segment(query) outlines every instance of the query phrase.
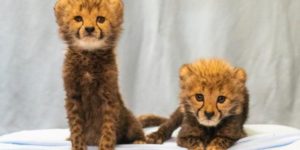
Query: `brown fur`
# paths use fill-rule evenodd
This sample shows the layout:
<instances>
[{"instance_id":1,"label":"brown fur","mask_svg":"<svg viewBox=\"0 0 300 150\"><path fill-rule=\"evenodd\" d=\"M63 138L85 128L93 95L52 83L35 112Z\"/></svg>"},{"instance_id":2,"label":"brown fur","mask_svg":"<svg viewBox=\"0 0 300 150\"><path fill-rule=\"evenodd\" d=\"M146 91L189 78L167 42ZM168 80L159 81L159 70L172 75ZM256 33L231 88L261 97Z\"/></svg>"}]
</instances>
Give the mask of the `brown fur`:
<instances>
[{"instance_id":1,"label":"brown fur","mask_svg":"<svg viewBox=\"0 0 300 150\"><path fill-rule=\"evenodd\" d=\"M178 108L170 117L170 118L162 123L157 131L152 133L148 135L147 135L146 139L147 143L152 144L162 144L162 143L170 138L174 130L178 128L182 123L183 114L180 110L180 108ZM149 119L145 117L144 120L145 120ZM152 116L151 120L155 119Z\"/></svg>"},{"instance_id":2,"label":"brown fur","mask_svg":"<svg viewBox=\"0 0 300 150\"><path fill-rule=\"evenodd\" d=\"M147 115L144 115L140 116L137 118L140 123L141 123L143 127L147 127L158 126L162 124L168 120L168 119L163 117L151 114Z\"/></svg>"},{"instance_id":3,"label":"brown fur","mask_svg":"<svg viewBox=\"0 0 300 150\"><path fill-rule=\"evenodd\" d=\"M121 0L58 0L55 7L55 12L60 33L68 45L64 63L63 75L66 94L65 104L71 135L70 139L72 143L72 150L86 150L88 145L98 145L100 150L109 150L114 149L116 143L130 143L136 141L140 143L145 140L141 125L128 109L124 105L119 91L118 80L118 72L115 53L115 48L121 29L121 25L123 21L123 5ZM88 33L87 27L95 27L91 33Z\"/></svg>"},{"instance_id":4,"label":"brown fur","mask_svg":"<svg viewBox=\"0 0 300 150\"><path fill-rule=\"evenodd\" d=\"M183 66L180 71L180 79L181 91L180 93L181 105L166 122L160 126L159 130L147 136L147 143L161 143L170 138L172 132L180 125L182 127L179 133L177 142L179 146L185 147L189 149L210 150L220 150L227 149L235 143L239 139L246 135L243 129L243 125L246 120L248 112L248 92L245 84L246 80L246 74L244 70L240 68L233 67L225 61L218 59L211 59L207 60L200 60L192 64L188 64ZM217 101L219 96L225 96L225 102ZM209 119L205 114L205 112L214 114ZM203 101L199 101L200 98L195 95L202 94L203 96Z\"/></svg>"}]
</instances>

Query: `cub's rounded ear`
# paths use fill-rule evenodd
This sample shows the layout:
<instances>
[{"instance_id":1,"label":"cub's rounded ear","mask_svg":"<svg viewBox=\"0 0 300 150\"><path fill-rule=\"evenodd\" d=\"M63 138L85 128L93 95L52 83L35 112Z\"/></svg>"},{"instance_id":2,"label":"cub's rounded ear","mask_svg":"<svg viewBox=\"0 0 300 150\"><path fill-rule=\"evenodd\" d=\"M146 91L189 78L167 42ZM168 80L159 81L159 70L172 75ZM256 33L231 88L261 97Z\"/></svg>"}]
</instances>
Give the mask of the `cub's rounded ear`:
<instances>
[{"instance_id":1,"label":"cub's rounded ear","mask_svg":"<svg viewBox=\"0 0 300 150\"><path fill-rule=\"evenodd\" d=\"M185 64L183 65L182 65L179 72L180 78L182 80L186 80L184 79L192 74L192 72L189 64Z\"/></svg>"},{"instance_id":2,"label":"cub's rounded ear","mask_svg":"<svg viewBox=\"0 0 300 150\"><path fill-rule=\"evenodd\" d=\"M245 70L242 68L235 68L234 73L234 77L244 83L245 83L247 79L247 75Z\"/></svg>"},{"instance_id":3,"label":"cub's rounded ear","mask_svg":"<svg viewBox=\"0 0 300 150\"><path fill-rule=\"evenodd\" d=\"M124 9L124 5L122 0L106 0L105 3L110 12L114 12L112 13L115 14L115 19L117 20L115 20L117 24L121 24L123 21L123 17L124 11L123 13Z\"/></svg>"},{"instance_id":4,"label":"cub's rounded ear","mask_svg":"<svg viewBox=\"0 0 300 150\"><path fill-rule=\"evenodd\" d=\"M123 7L123 1L121 0L106 0L113 6Z\"/></svg>"},{"instance_id":5,"label":"cub's rounded ear","mask_svg":"<svg viewBox=\"0 0 300 150\"><path fill-rule=\"evenodd\" d=\"M121 4L123 5L123 1L121 0L107 0L109 3L118 5Z\"/></svg>"},{"instance_id":6,"label":"cub's rounded ear","mask_svg":"<svg viewBox=\"0 0 300 150\"><path fill-rule=\"evenodd\" d=\"M63 13L66 6L69 2L69 0L57 0L57 1L54 7L54 10L57 21L57 22L60 26L62 23Z\"/></svg>"}]
</instances>

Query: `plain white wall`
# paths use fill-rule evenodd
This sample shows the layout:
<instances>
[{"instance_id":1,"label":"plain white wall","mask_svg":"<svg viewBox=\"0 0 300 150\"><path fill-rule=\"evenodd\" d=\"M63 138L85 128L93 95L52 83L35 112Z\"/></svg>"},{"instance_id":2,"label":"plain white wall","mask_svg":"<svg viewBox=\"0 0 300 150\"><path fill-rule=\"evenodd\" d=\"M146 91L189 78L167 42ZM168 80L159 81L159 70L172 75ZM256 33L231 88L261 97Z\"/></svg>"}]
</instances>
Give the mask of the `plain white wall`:
<instances>
[{"instance_id":1,"label":"plain white wall","mask_svg":"<svg viewBox=\"0 0 300 150\"><path fill-rule=\"evenodd\" d=\"M125 17L124 30L118 48L118 59L120 70L120 82L125 103L136 114L153 113L168 115L178 106L178 68L184 63L189 63L200 57L221 57L227 59L235 65L246 68L249 77L248 84L250 92L250 115L248 123L274 123L300 127L299 111L300 107L300 76L300 1L296 0L196 0L125 0ZM63 50L65 46L59 38L53 12L53 6L56 0L28 0L24 1L14 0L2 0L0 10L0 134L18 130L46 128L67 128L65 117L64 104L64 94L61 76L61 69L63 58Z\"/></svg>"}]
</instances>

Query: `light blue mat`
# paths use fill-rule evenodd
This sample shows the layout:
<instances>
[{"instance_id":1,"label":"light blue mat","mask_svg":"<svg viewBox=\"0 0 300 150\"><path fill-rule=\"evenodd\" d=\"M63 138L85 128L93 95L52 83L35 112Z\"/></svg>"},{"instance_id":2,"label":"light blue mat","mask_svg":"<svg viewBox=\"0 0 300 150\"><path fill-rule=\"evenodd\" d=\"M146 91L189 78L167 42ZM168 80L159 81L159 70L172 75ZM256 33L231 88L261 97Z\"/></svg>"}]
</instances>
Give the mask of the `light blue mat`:
<instances>
[{"instance_id":1,"label":"light blue mat","mask_svg":"<svg viewBox=\"0 0 300 150\"><path fill-rule=\"evenodd\" d=\"M275 125L248 125L245 127L249 136L238 141L230 150L260 150L264 149L269 150L300 150L300 130L288 127ZM70 150L70 142L65 140L69 136L69 131L66 129L50 129L46 130L23 131L14 133L2 136L0 136L0 150ZM173 133L173 138L161 145L145 144L140 145L130 144L118 145L116 149L119 150L183 150L184 148L177 147L176 140L178 130ZM149 128L144 130L147 133L152 132L158 128ZM98 147L89 147L90 150L96 150Z\"/></svg>"}]
</instances>

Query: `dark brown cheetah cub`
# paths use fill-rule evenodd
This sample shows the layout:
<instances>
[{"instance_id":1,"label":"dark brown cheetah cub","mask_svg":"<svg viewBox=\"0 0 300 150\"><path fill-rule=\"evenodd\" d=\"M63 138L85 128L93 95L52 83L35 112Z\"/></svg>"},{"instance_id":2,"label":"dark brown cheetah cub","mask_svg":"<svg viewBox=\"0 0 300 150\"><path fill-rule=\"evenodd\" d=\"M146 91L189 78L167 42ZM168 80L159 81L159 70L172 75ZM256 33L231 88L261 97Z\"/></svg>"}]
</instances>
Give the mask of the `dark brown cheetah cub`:
<instances>
[{"instance_id":1,"label":"dark brown cheetah cub","mask_svg":"<svg viewBox=\"0 0 300 150\"><path fill-rule=\"evenodd\" d=\"M119 91L118 80L118 71L116 62L115 49L117 41L121 31L121 27L123 20L123 4L121 0L58 0L55 6L55 13L60 33L62 37L68 46L66 53L63 70L64 87L66 92L65 105L67 112L68 121L71 133L70 139L72 143L72 150L86 150L88 145L98 145L100 150L113 150L116 143L124 143L141 142L145 140L141 125L128 109L124 105Z\"/></svg>"}]
</instances>

